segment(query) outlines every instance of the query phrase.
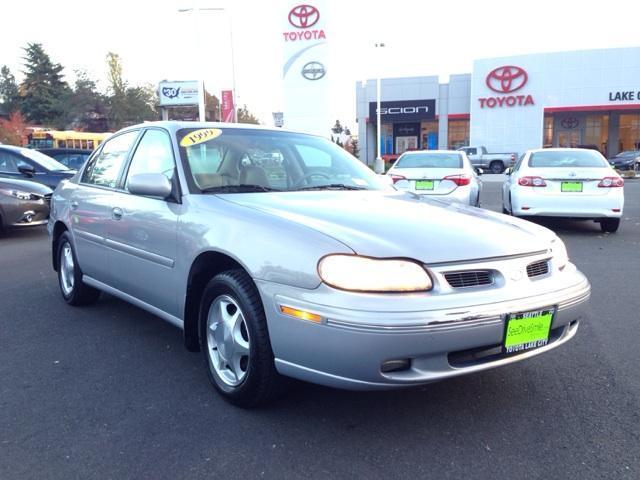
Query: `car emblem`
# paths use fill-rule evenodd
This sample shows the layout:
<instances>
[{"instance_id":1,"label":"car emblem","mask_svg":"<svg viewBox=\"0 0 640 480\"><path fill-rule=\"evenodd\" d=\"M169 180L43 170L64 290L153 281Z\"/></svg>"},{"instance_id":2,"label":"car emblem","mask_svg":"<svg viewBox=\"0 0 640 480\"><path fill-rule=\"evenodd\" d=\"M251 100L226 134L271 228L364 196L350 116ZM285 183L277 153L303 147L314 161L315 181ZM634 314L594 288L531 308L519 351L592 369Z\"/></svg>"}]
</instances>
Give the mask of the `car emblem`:
<instances>
[{"instance_id":1,"label":"car emblem","mask_svg":"<svg viewBox=\"0 0 640 480\"><path fill-rule=\"evenodd\" d=\"M516 281L518 281L522 279L523 278L523 274L522 270L521 270L517 269L519 270L514 270L510 272L510 276L511 280Z\"/></svg>"},{"instance_id":2,"label":"car emblem","mask_svg":"<svg viewBox=\"0 0 640 480\"><path fill-rule=\"evenodd\" d=\"M524 87L528 80L527 72L521 67L510 65L509 65L496 68L489 73L486 78L486 84L488 88L498 93L512 93Z\"/></svg>"},{"instance_id":3,"label":"car emblem","mask_svg":"<svg viewBox=\"0 0 640 480\"><path fill-rule=\"evenodd\" d=\"M577 175L577 173L575 172L569 172L568 175L570 177L576 177Z\"/></svg>"},{"instance_id":4,"label":"car emblem","mask_svg":"<svg viewBox=\"0 0 640 480\"><path fill-rule=\"evenodd\" d=\"M313 81L318 80L324 77L326 73L326 69L322 63L315 61L311 61L304 65L301 71L302 76L306 79Z\"/></svg>"},{"instance_id":5,"label":"car emblem","mask_svg":"<svg viewBox=\"0 0 640 480\"><path fill-rule=\"evenodd\" d=\"M288 19L291 25L297 28L308 28L314 25L318 22L320 15L318 9L310 5L302 4L295 7L289 12Z\"/></svg>"},{"instance_id":6,"label":"car emblem","mask_svg":"<svg viewBox=\"0 0 640 480\"><path fill-rule=\"evenodd\" d=\"M575 128L579 125L579 121L578 118L574 117L570 116L572 117L566 117L561 120L561 126L567 129L571 129Z\"/></svg>"}]
</instances>

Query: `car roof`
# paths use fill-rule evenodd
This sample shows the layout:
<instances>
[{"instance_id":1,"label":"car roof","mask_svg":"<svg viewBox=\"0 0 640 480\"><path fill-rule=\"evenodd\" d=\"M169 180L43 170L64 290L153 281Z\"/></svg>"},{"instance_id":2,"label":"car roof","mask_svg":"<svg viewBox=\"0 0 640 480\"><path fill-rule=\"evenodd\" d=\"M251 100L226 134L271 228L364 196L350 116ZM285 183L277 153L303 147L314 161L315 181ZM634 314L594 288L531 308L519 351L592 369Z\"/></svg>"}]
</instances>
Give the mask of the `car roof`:
<instances>
[{"instance_id":1,"label":"car roof","mask_svg":"<svg viewBox=\"0 0 640 480\"><path fill-rule=\"evenodd\" d=\"M92 153L92 149L83 149L63 148L50 148L40 148L34 149L42 153L69 153L88 154Z\"/></svg>"},{"instance_id":2,"label":"car roof","mask_svg":"<svg viewBox=\"0 0 640 480\"><path fill-rule=\"evenodd\" d=\"M407 151L402 154L403 155L407 155L422 154L426 153L433 154L453 154L460 155L465 152L463 152L454 150L410 150L412 151Z\"/></svg>"},{"instance_id":3,"label":"car roof","mask_svg":"<svg viewBox=\"0 0 640 480\"><path fill-rule=\"evenodd\" d=\"M146 122L121 129L119 132L123 132L128 130L137 129L148 127L160 127L170 131L173 135L179 130L187 128L192 129L217 128L224 129L247 130L254 130L278 132L304 134L312 136L317 136L305 132L261 125L238 123L208 122L182 121L154 121L152 122Z\"/></svg>"},{"instance_id":4,"label":"car roof","mask_svg":"<svg viewBox=\"0 0 640 480\"><path fill-rule=\"evenodd\" d=\"M10 145L0 144L0 149L4 150L8 150L13 152L16 153L22 153L22 151L27 150L26 148L18 146Z\"/></svg>"}]
</instances>

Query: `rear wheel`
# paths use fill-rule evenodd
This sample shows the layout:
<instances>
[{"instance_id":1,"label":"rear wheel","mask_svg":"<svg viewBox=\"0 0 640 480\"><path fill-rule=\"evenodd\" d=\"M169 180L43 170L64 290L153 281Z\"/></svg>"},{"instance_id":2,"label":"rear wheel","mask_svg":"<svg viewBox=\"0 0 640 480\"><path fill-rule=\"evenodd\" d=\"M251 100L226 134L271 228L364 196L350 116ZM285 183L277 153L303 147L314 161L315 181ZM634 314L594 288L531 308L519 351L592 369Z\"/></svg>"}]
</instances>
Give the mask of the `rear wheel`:
<instances>
[{"instance_id":1,"label":"rear wheel","mask_svg":"<svg viewBox=\"0 0 640 480\"><path fill-rule=\"evenodd\" d=\"M492 173L496 174L500 174L501 173L505 170L504 165L502 162L498 161L492 161L489 166Z\"/></svg>"},{"instance_id":2,"label":"rear wheel","mask_svg":"<svg viewBox=\"0 0 640 480\"><path fill-rule=\"evenodd\" d=\"M608 218L600 220L600 226L602 231L608 233L613 233L617 231L620 225L620 218Z\"/></svg>"},{"instance_id":3,"label":"rear wheel","mask_svg":"<svg viewBox=\"0 0 640 480\"><path fill-rule=\"evenodd\" d=\"M100 295L100 291L85 284L82 279L82 273L78 265L76 255L70 240L70 236L68 232L64 232L61 236L58 242L57 254L58 278L62 296L67 303L74 306L88 305L97 301Z\"/></svg>"},{"instance_id":4,"label":"rear wheel","mask_svg":"<svg viewBox=\"0 0 640 480\"><path fill-rule=\"evenodd\" d=\"M257 289L248 274L242 270L232 270L216 275L207 285L202 296L199 317L201 349L211 382L221 395L232 404L247 408L254 407L268 402L280 393L284 381L276 371L263 306Z\"/></svg>"}]
</instances>

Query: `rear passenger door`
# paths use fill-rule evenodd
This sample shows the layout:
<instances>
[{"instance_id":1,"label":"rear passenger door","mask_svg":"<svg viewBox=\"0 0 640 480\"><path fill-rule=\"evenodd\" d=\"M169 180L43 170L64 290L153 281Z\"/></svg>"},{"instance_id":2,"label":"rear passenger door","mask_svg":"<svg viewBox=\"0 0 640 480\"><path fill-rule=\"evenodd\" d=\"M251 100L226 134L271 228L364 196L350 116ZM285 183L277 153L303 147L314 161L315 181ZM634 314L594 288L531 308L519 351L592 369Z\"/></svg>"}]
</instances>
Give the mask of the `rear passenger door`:
<instances>
[{"instance_id":1,"label":"rear passenger door","mask_svg":"<svg viewBox=\"0 0 640 480\"><path fill-rule=\"evenodd\" d=\"M79 265L83 273L99 281L107 284L111 283L107 262L106 241L107 228L112 220L112 208L113 196L124 168L131 149L140 132L136 130L116 135L104 143L100 151L90 160L70 198L71 220L71 228L74 238Z\"/></svg>"},{"instance_id":2,"label":"rear passenger door","mask_svg":"<svg viewBox=\"0 0 640 480\"><path fill-rule=\"evenodd\" d=\"M180 317L177 307L178 283L175 273L177 230L178 219L182 209L171 137L165 130L158 128L147 128L134 149L127 172L113 196L112 208L115 213L107 234L108 257L114 288L134 297L175 317ZM165 199L131 194L128 189L128 183L131 176L144 173L162 173L171 181L173 188L172 198Z\"/></svg>"}]
</instances>

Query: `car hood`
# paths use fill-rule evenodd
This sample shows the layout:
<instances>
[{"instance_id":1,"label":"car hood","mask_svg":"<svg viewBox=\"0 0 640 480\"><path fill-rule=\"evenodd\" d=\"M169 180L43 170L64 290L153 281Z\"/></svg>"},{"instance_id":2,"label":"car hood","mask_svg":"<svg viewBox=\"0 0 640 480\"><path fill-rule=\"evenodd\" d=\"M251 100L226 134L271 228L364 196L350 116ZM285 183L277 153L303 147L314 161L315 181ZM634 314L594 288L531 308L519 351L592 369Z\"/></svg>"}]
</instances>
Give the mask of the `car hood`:
<instances>
[{"instance_id":1,"label":"car hood","mask_svg":"<svg viewBox=\"0 0 640 480\"><path fill-rule=\"evenodd\" d=\"M29 193L33 193L41 195L47 195L52 193L52 190L48 187L46 185L31 181L26 180L22 180L4 177L0 177L0 188L13 189L24 191Z\"/></svg>"},{"instance_id":2,"label":"car hood","mask_svg":"<svg viewBox=\"0 0 640 480\"><path fill-rule=\"evenodd\" d=\"M409 257L427 263L449 262L536 252L548 249L550 242L556 235L550 230L532 223L484 210L443 201L426 199L405 192L357 191L320 191L316 192L283 192L219 195L225 200L307 226L332 237L348 246L358 254L377 257Z\"/></svg>"}]
</instances>

